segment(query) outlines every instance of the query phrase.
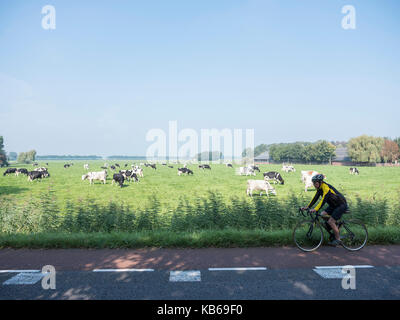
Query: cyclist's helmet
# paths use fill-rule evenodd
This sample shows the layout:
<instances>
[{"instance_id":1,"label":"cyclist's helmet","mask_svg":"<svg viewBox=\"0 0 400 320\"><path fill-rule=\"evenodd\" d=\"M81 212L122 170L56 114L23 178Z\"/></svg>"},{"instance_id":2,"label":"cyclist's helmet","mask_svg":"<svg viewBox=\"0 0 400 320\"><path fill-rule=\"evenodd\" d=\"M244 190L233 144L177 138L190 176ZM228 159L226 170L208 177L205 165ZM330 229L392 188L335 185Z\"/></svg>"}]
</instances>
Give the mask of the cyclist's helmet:
<instances>
[{"instance_id":1,"label":"cyclist's helmet","mask_svg":"<svg viewBox=\"0 0 400 320\"><path fill-rule=\"evenodd\" d=\"M312 182L314 183L315 182L322 182L324 180L324 176L321 174L317 174L316 176L315 174L312 178Z\"/></svg>"}]
</instances>

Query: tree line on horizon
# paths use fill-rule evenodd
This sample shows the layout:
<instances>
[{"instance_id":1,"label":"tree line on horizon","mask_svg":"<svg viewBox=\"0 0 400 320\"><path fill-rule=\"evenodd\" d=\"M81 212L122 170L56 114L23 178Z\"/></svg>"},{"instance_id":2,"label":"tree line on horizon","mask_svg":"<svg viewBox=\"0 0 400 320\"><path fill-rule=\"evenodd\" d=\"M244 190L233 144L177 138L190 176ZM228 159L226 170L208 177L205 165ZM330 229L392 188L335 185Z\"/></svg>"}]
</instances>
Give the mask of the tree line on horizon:
<instances>
[{"instance_id":1,"label":"tree line on horizon","mask_svg":"<svg viewBox=\"0 0 400 320\"><path fill-rule=\"evenodd\" d=\"M309 142L304 142L265 144L261 144L255 147L254 150L248 148L243 151L242 156L246 157L250 155L255 157L269 150L270 159L277 162L329 162L334 158L336 149L340 147L346 147L349 156L353 162L364 163L379 163L383 162L390 163L397 162L400 158L400 137L393 139L386 137L378 137L363 135L345 141L332 141L320 140L313 143ZM37 160L99 160L104 157L93 155L86 156L68 155L56 155L36 156L36 151L20 152L17 156L17 152L11 152L7 155L4 149L4 141L3 136L0 136L0 167L8 165L8 161L16 161L19 163L31 163ZM219 160L224 158L222 152L217 151L211 152L198 153L195 158L199 160ZM110 156L106 159L121 159L130 160L141 159L144 157L136 156Z\"/></svg>"}]
</instances>

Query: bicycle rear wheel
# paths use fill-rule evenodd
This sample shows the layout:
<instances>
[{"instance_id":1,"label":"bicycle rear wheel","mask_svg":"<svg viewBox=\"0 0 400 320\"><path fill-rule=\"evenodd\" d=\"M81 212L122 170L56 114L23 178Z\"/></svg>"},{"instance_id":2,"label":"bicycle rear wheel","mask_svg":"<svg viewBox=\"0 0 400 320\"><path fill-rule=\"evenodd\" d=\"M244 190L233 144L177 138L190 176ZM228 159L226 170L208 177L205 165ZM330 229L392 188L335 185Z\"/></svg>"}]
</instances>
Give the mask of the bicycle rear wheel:
<instances>
[{"instance_id":1,"label":"bicycle rear wheel","mask_svg":"<svg viewBox=\"0 0 400 320\"><path fill-rule=\"evenodd\" d=\"M294 229L293 234L293 238L294 242L299 249L303 251L310 252L316 250L322 244L323 240L323 232L320 224L312 220L303 220L298 223Z\"/></svg>"},{"instance_id":2,"label":"bicycle rear wheel","mask_svg":"<svg viewBox=\"0 0 400 320\"><path fill-rule=\"evenodd\" d=\"M342 242L343 247L351 251L355 251L359 250L364 247L366 243L368 238L368 234L366 226L360 221L353 219L348 220L343 220L341 225L339 229L340 231L340 238Z\"/></svg>"}]
</instances>

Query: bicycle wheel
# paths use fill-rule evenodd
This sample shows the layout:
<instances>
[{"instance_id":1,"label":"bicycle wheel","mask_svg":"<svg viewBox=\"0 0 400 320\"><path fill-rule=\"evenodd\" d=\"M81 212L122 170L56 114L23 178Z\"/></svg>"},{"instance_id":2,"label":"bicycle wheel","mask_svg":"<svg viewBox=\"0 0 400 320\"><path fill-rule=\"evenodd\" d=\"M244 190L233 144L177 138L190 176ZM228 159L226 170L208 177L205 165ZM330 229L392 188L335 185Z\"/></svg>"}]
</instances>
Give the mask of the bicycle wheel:
<instances>
[{"instance_id":1,"label":"bicycle wheel","mask_svg":"<svg viewBox=\"0 0 400 320\"><path fill-rule=\"evenodd\" d=\"M297 247L303 251L310 252L315 250L322 244L323 240L323 232L321 227L319 223L317 223L312 220L303 220L298 223L294 229L293 234L293 240Z\"/></svg>"},{"instance_id":2,"label":"bicycle wheel","mask_svg":"<svg viewBox=\"0 0 400 320\"><path fill-rule=\"evenodd\" d=\"M352 220L343 220L339 228L340 232L340 238L342 242L343 247L351 251L355 251L359 250L364 247L366 243L368 238L368 234L366 226L362 222L358 220L350 219Z\"/></svg>"}]
</instances>

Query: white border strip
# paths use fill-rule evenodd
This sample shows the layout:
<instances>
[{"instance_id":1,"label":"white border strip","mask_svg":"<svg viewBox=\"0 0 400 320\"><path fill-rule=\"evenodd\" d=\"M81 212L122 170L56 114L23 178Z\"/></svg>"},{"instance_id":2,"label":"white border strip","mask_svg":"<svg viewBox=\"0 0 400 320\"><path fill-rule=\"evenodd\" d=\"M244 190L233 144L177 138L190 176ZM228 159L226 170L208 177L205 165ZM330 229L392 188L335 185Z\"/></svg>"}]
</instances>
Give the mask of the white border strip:
<instances>
[{"instance_id":1,"label":"white border strip","mask_svg":"<svg viewBox=\"0 0 400 320\"><path fill-rule=\"evenodd\" d=\"M152 272L155 270L153 269L94 269L93 272Z\"/></svg>"},{"instance_id":2,"label":"white border strip","mask_svg":"<svg viewBox=\"0 0 400 320\"><path fill-rule=\"evenodd\" d=\"M34 273L39 272L42 270L0 270L0 273Z\"/></svg>"},{"instance_id":3,"label":"white border strip","mask_svg":"<svg viewBox=\"0 0 400 320\"><path fill-rule=\"evenodd\" d=\"M351 266L355 268L374 268L374 266L368 265L344 265L342 266L316 266L315 269L327 269L342 268L346 266Z\"/></svg>"},{"instance_id":4,"label":"white border strip","mask_svg":"<svg viewBox=\"0 0 400 320\"><path fill-rule=\"evenodd\" d=\"M210 268L207 270L212 271L252 271L263 270L267 270L267 268L265 267L229 267L227 268Z\"/></svg>"}]
</instances>

